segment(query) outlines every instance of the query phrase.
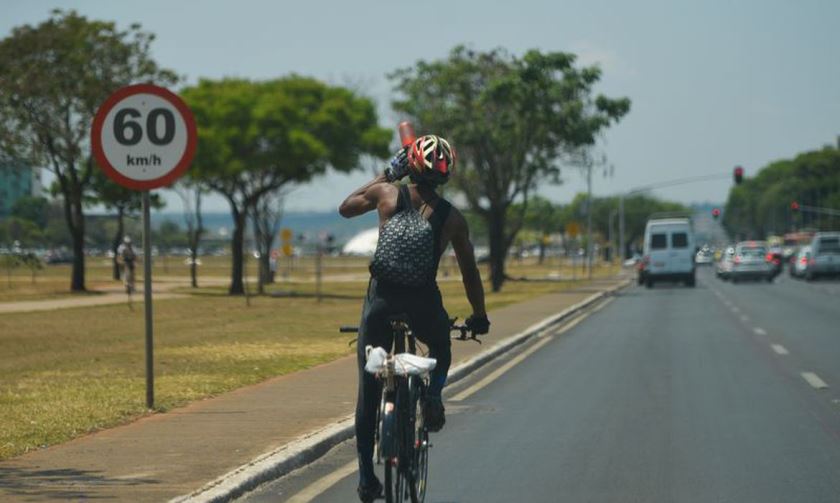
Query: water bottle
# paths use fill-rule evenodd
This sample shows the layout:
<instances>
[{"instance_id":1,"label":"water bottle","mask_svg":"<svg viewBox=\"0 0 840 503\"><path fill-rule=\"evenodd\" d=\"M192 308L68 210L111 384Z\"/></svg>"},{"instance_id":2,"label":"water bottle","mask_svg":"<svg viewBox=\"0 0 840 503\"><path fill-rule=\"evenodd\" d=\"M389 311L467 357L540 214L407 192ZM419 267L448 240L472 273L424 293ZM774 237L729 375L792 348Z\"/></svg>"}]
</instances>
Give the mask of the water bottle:
<instances>
[{"instance_id":1,"label":"water bottle","mask_svg":"<svg viewBox=\"0 0 840 503\"><path fill-rule=\"evenodd\" d=\"M416 135L412 124L408 121L404 121L399 123L398 129L402 146L405 147L413 143L416 139Z\"/></svg>"}]
</instances>

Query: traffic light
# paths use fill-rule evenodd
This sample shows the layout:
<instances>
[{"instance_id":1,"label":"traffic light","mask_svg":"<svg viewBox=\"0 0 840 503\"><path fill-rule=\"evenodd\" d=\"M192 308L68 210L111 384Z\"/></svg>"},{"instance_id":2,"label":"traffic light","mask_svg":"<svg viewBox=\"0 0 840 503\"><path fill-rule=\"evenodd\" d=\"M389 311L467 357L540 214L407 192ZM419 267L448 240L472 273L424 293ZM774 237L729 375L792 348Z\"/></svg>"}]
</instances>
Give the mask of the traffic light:
<instances>
[{"instance_id":1,"label":"traffic light","mask_svg":"<svg viewBox=\"0 0 840 503\"><path fill-rule=\"evenodd\" d=\"M720 216L721 212L719 208L714 208L712 211L712 215L715 220L719 220L718 219Z\"/></svg>"},{"instance_id":2,"label":"traffic light","mask_svg":"<svg viewBox=\"0 0 840 503\"><path fill-rule=\"evenodd\" d=\"M790 207L793 212L797 212L800 210L800 206L798 202L794 200L793 202L792 200Z\"/></svg>"},{"instance_id":3,"label":"traffic light","mask_svg":"<svg viewBox=\"0 0 840 503\"><path fill-rule=\"evenodd\" d=\"M734 174L733 172L734 180L735 184L738 185L742 183L744 170L741 166L736 166L734 169Z\"/></svg>"}]
</instances>

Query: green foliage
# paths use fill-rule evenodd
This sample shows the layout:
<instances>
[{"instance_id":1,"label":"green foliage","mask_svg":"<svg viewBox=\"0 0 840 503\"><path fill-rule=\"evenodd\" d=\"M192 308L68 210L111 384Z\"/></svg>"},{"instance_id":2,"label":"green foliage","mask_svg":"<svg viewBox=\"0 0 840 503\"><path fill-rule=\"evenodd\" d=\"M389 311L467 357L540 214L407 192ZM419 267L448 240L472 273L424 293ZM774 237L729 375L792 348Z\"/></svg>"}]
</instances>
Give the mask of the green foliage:
<instances>
[{"instance_id":1,"label":"green foliage","mask_svg":"<svg viewBox=\"0 0 840 503\"><path fill-rule=\"evenodd\" d=\"M11 208L11 215L32 222L40 229L45 229L47 222L47 212L49 203L47 199L43 197L26 196L17 200Z\"/></svg>"},{"instance_id":2,"label":"green foliage","mask_svg":"<svg viewBox=\"0 0 840 503\"><path fill-rule=\"evenodd\" d=\"M840 150L828 147L821 150L803 153L792 159L776 161L763 168L753 177L745 177L742 184L731 188L725 209L723 223L729 233L738 238L764 238L769 235L777 235L803 227L826 230L840 228L840 218L820 215L811 211L792 212L789 205L796 200L801 206L822 207L840 209Z\"/></svg>"},{"instance_id":3,"label":"green foliage","mask_svg":"<svg viewBox=\"0 0 840 503\"><path fill-rule=\"evenodd\" d=\"M362 155L387 156L391 131L378 127L374 103L344 88L330 86L311 78L293 75L279 79L257 82L240 79L204 80L182 92L182 96L192 109L198 126L199 144L190 177L223 195L229 201L234 221L231 294L244 293L242 278L242 247L246 216L257 209L262 198L290 184L306 182L332 168L343 173L357 168Z\"/></svg>"},{"instance_id":4,"label":"green foliage","mask_svg":"<svg viewBox=\"0 0 840 503\"><path fill-rule=\"evenodd\" d=\"M153 231L153 243L162 250L169 250L178 247L187 247L188 243L188 237L184 230L176 223L171 221L163 221L157 229Z\"/></svg>"},{"instance_id":5,"label":"green foliage","mask_svg":"<svg viewBox=\"0 0 840 503\"><path fill-rule=\"evenodd\" d=\"M114 23L87 19L73 11L55 10L49 19L35 26L25 25L14 28L10 36L0 41L0 152L7 157L25 160L28 164L44 166L54 174L65 208L66 221L74 247L72 290L84 290L84 258L82 254L85 236L83 199L94 172L93 162L89 156L89 132L93 117L100 104L116 89L137 82L153 82L164 86L176 83L177 77L173 72L159 68L150 56L150 45L154 37L135 24L124 30L118 30Z\"/></svg>"},{"instance_id":6,"label":"green foliage","mask_svg":"<svg viewBox=\"0 0 840 503\"><path fill-rule=\"evenodd\" d=\"M265 178L262 187L275 188L288 182L304 182L325 172L329 166L339 171L350 171L358 166L360 156L367 154L385 157L392 132L378 127L374 105L369 99L356 96L345 88L328 86L314 79L296 76L262 82L237 79L203 80L196 86L183 90L182 95L192 109L199 127L199 145L191 176L206 180L218 191L232 193L255 178Z\"/></svg>"},{"instance_id":7,"label":"green foliage","mask_svg":"<svg viewBox=\"0 0 840 503\"><path fill-rule=\"evenodd\" d=\"M390 76L402 97L393 103L396 110L412 117L417 123L418 131L440 134L450 139L458 153L457 175L453 184L465 195L471 209L485 219L489 234L493 290L499 290L504 279L504 262L507 250L524 223L527 204L508 221L508 208L516 201L527 203L530 194L542 182L559 182L560 162L572 154L593 146L599 133L628 113L631 102L626 98L612 99L593 93L593 88L600 78L598 67L575 67L575 55L569 53L529 51L520 58L499 49L488 52L477 52L460 46L454 48L447 59L429 62L420 60L412 67L396 71Z\"/></svg>"},{"instance_id":8,"label":"green foliage","mask_svg":"<svg viewBox=\"0 0 840 503\"><path fill-rule=\"evenodd\" d=\"M0 220L0 243L4 243L8 245L15 241L19 241L22 247L27 247L37 246L44 243L45 239L44 233L35 222L25 219L17 217L10 217Z\"/></svg>"}]
</instances>

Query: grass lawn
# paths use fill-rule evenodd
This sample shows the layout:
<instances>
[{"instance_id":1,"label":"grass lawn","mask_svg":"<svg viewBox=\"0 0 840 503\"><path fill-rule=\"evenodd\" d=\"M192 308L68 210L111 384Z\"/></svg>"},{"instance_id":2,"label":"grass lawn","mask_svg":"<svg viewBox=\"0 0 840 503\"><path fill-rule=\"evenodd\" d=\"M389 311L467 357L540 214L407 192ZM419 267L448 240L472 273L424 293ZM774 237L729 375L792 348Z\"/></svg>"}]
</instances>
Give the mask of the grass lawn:
<instances>
[{"instance_id":1,"label":"grass lawn","mask_svg":"<svg viewBox=\"0 0 840 503\"><path fill-rule=\"evenodd\" d=\"M146 414L145 397L143 309L128 310L124 303L119 305L2 315L0 324L0 460L43 446L58 443L92 431L120 424ZM156 405L162 411L334 359L353 351L347 344L349 337L336 331L339 325L357 323L367 282L326 282L322 290L329 293L320 304L314 300L314 282L289 282L272 285L270 290L295 293L283 297L253 296L248 307L244 298L224 295L225 287L180 290L196 294L188 298L155 302ZM571 282L508 282L501 292L487 295L488 310L575 285ZM441 289L450 315L467 316L470 312L460 281L441 281ZM615 269L598 269L598 275L612 274Z\"/></svg>"}]
</instances>

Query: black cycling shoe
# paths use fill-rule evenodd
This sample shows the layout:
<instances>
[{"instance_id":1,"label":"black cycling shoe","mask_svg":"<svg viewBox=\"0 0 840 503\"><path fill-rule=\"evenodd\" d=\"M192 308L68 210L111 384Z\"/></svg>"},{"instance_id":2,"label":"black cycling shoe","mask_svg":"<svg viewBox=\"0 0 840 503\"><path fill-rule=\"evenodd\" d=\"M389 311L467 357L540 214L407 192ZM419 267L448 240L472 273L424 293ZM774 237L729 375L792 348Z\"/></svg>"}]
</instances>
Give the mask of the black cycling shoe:
<instances>
[{"instance_id":1,"label":"black cycling shoe","mask_svg":"<svg viewBox=\"0 0 840 503\"><path fill-rule=\"evenodd\" d=\"M422 410L424 421L424 425L429 432L437 432L441 430L445 423L445 409L440 398L438 397L427 397L423 403Z\"/></svg>"},{"instance_id":2,"label":"black cycling shoe","mask_svg":"<svg viewBox=\"0 0 840 503\"><path fill-rule=\"evenodd\" d=\"M360 500L364 503L373 503L377 499L384 499L384 487L378 479L374 479L376 484L368 486L358 486L357 491Z\"/></svg>"}]
</instances>

